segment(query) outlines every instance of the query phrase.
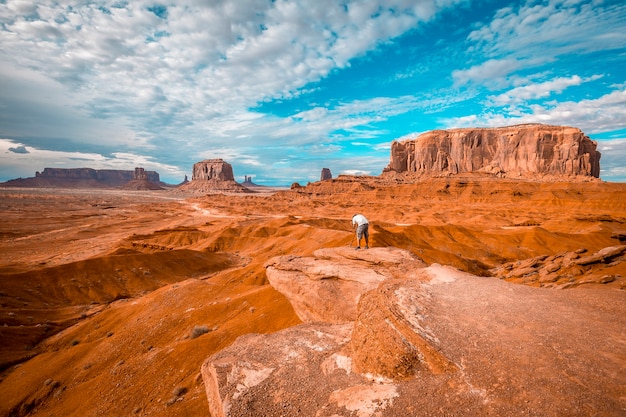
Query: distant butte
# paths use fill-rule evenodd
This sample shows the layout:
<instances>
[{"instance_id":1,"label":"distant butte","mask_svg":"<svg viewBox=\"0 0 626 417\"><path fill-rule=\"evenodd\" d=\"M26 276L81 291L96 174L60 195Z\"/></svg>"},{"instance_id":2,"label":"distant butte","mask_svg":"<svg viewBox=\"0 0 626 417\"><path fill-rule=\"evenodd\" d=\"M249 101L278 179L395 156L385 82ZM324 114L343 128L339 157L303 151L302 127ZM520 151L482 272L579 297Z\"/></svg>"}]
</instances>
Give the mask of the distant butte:
<instances>
[{"instance_id":1,"label":"distant butte","mask_svg":"<svg viewBox=\"0 0 626 417\"><path fill-rule=\"evenodd\" d=\"M538 124L523 124L513 126L493 128L465 128L429 131L412 139L391 142L390 161L379 176L370 177L341 175L334 179L329 168L322 168L320 179L321 185L317 183L309 184L332 193L335 187L346 188L346 182L364 183L409 183L417 181L424 177L446 177L454 175L466 175L535 180L588 181L599 178L601 153L597 149L597 143L585 135L579 128ZM0 183L0 187L75 188L123 188L136 190L157 189L168 185L161 182L156 171L145 171L146 178L138 181L133 171L115 170L97 170L89 168L46 168L33 178L19 178ZM231 164L221 159L207 159L194 164L192 180L178 185L177 190L208 193L219 192L256 192L263 187L253 183L251 177L245 176L244 185L235 181ZM294 182L290 189L304 191L298 182Z\"/></svg>"},{"instance_id":2,"label":"distant butte","mask_svg":"<svg viewBox=\"0 0 626 417\"><path fill-rule=\"evenodd\" d=\"M232 165L222 159L207 159L194 164L192 180L188 183L182 185L178 188L185 191L208 192L235 192L239 193L250 192L247 188L238 183L234 179Z\"/></svg>"},{"instance_id":3,"label":"distant butte","mask_svg":"<svg viewBox=\"0 0 626 417\"><path fill-rule=\"evenodd\" d=\"M42 173L36 172L35 177L14 179L0 184L0 186L7 187L57 188L116 188L124 186L130 182L136 180L136 170L98 170L90 168L45 168ZM152 184L150 189L158 189L163 184L160 180L159 173L155 171L144 171L144 176L143 180Z\"/></svg>"},{"instance_id":4,"label":"distant butte","mask_svg":"<svg viewBox=\"0 0 626 417\"><path fill-rule=\"evenodd\" d=\"M596 150L598 144L589 138L578 128L537 124L526 124L497 128L470 128L443 130L436 130L424 133L414 139L392 142L390 162L383 173L395 172L420 176L447 175L471 172L489 173L501 177L582 176L599 178L601 153Z\"/></svg>"},{"instance_id":5,"label":"distant butte","mask_svg":"<svg viewBox=\"0 0 626 417\"><path fill-rule=\"evenodd\" d=\"M152 182L148 178L148 174L143 168L137 167L134 173L134 179L123 185L121 188L125 190L163 190L164 188Z\"/></svg>"}]
</instances>

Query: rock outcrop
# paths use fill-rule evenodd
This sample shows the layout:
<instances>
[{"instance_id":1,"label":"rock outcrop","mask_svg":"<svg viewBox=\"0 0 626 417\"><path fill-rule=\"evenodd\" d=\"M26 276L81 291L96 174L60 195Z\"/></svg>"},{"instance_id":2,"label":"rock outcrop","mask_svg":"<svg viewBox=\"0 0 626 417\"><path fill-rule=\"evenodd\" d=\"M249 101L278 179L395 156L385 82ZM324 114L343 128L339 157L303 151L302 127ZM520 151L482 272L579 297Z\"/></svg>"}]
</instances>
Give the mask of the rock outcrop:
<instances>
[{"instance_id":1,"label":"rock outcrop","mask_svg":"<svg viewBox=\"0 0 626 417\"><path fill-rule=\"evenodd\" d=\"M329 168L323 168L321 172L320 181L323 181L333 179L332 174Z\"/></svg>"},{"instance_id":2,"label":"rock outcrop","mask_svg":"<svg viewBox=\"0 0 626 417\"><path fill-rule=\"evenodd\" d=\"M615 303L626 313L623 293L619 291L559 291L512 284L498 279L480 277L435 264L428 267L409 252L394 248L373 248L365 252L343 247L317 250L312 257L281 256L268 262L266 266L269 283L289 299L303 324L268 335L252 334L240 337L232 345L207 359L201 369L212 416L306 415L320 417L354 416L373 417L428 415L498 416L522 413L532 415L585 415L591 410L621 410L625 404L619 392L611 388L625 384L621 357L615 354L615 346L620 346L625 316L612 317L606 327L593 324L603 316L597 305ZM602 254L618 257L616 249ZM584 330L585 337L571 337Z\"/></svg>"},{"instance_id":3,"label":"rock outcrop","mask_svg":"<svg viewBox=\"0 0 626 417\"><path fill-rule=\"evenodd\" d=\"M356 253L352 250L344 254L341 264L337 262L337 249L323 249L316 251L315 258L307 258L288 256L278 257L266 263L266 273L271 285L289 298L299 318L305 322L319 322L340 323L355 320L357 315L357 304L362 294L375 288L389 276L388 265L416 261L408 253L381 248L367 252ZM371 261L373 265L364 267L363 259Z\"/></svg>"},{"instance_id":4,"label":"rock outcrop","mask_svg":"<svg viewBox=\"0 0 626 417\"><path fill-rule=\"evenodd\" d=\"M612 282L621 277L624 268L622 263L626 261L626 245L618 245L604 248L592 254L587 254L586 249L582 248L576 251L569 251L550 256L540 256L525 260L508 263L492 269L491 273L495 276L508 281L530 285L536 285L544 287L570 288L587 284L606 284Z\"/></svg>"},{"instance_id":5,"label":"rock outcrop","mask_svg":"<svg viewBox=\"0 0 626 417\"><path fill-rule=\"evenodd\" d=\"M218 192L249 192L248 189L235 181L233 172L232 165L222 159L208 159L194 164L193 169L192 180L178 188L185 191L193 191L209 193Z\"/></svg>"},{"instance_id":6,"label":"rock outcrop","mask_svg":"<svg viewBox=\"0 0 626 417\"><path fill-rule=\"evenodd\" d=\"M498 128L470 128L429 131L414 139L392 142L390 162L383 172L405 172L420 175L456 174L467 172L482 172L509 177L554 175L552 176L577 176L600 177L600 152L596 151L597 143L588 138L579 128L536 124L527 124Z\"/></svg>"},{"instance_id":7,"label":"rock outcrop","mask_svg":"<svg viewBox=\"0 0 626 417\"><path fill-rule=\"evenodd\" d=\"M23 178L7 181L3 186L27 187L74 188L115 188L123 186L129 182L135 180L136 170L98 170L90 168L46 168L41 172L36 172L34 178ZM161 184L159 173L155 171L144 171L145 180L157 185Z\"/></svg>"}]
</instances>

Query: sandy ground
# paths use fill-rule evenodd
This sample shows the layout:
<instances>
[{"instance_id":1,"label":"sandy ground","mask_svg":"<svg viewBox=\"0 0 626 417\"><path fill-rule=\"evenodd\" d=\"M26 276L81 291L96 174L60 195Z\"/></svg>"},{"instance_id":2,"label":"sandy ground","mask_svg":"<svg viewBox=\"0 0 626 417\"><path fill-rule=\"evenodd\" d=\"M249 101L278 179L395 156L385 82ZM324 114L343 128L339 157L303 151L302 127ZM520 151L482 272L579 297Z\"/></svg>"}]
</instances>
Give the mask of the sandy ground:
<instances>
[{"instance_id":1,"label":"sandy ground","mask_svg":"<svg viewBox=\"0 0 626 417\"><path fill-rule=\"evenodd\" d=\"M588 254L622 243L610 236L626 231L626 185L597 182L539 183L502 180L440 178L424 183L381 186L376 184L316 183L302 190L248 195L188 196L169 191L152 192L19 189L0 189L0 366L0 415L22 416L209 415L205 391L199 374L202 361L246 333L271 333L300 323L288 301L268 284L263 266L271 257L288 254L308 256L318 249L353 244L350 217L360 211L371 220L371 246L394 246L410 251L429 265L437 263L491 279L489 270L505 263L584 249ZM605 284L577 276L568 291L624 291L626 264L619 259L605 272L616 278ZM516 281L532 286L544 285L531 277ZM610 318L611 305L597 306ZM623 415L624 410L613 410L605 415Z\"/></svg>"}]
</instances>

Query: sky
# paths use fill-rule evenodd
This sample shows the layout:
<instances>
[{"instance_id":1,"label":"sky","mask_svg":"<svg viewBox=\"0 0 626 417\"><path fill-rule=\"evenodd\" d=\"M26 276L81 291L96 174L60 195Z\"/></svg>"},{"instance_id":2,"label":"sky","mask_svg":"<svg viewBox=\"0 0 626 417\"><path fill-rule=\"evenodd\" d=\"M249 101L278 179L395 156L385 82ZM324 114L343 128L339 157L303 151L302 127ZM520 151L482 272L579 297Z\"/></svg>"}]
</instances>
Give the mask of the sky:
<instances>
[{"instance_id":1,"label":"sky","mask_svg":"<svg viewBox=\"0 0 626 417\"><path fill-rule=\"evenodd\" d=\"M173 1L117 0L0 0L0 181L30 177L47 167L133 170L136 166L159 172L161 180L175 185L191 175L194 162L220 157L232 165L237 182L248 176L259 185L286 185L319 181L322 168L329 168L333 175L379 175L389 162L391 141L408 139L429 130L462 127L493 127L529 123L576 126L598 143L602 180L626 183L626 3L622 0L586 0L507 1L495 0L179 0Z\"/></svg>"}]
</instances>

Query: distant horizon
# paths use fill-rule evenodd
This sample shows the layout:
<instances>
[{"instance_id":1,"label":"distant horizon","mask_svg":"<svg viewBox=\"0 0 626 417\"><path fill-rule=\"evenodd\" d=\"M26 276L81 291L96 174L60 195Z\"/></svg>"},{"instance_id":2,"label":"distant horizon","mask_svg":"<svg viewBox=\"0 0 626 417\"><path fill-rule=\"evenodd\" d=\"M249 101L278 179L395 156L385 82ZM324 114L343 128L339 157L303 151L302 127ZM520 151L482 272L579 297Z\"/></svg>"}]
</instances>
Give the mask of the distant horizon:
<instances>
[{"instance_id":1,"label":"distant horizon","mask_svg":"<svg viewBox=\"0 0 626 417\"><path fill-rule=\"evenodd\" d=\"M165 183L175 184L190 176L194 162L219 157L232 164L235 172L268 186L317 181L324 166L335 175L379 175L388 163L391 143L437 129L480 128L536 123L577 127L598 144L601 155L601 180L626 183L626 72L626 4L620 0L385 0L359 1L249 0L201 3L186 0L165 4L144 0L125 2L107 0L96 3L43 1L35 3L6 1L0 4L0 182L33 175L32 167L68 168L83 165L98 169L125 169L138 166L158 172Z\"/></svg>"},{"instance_id":2,"label":"distant horizon","mask_svg":"<svg viewBox=\"0 0 626 417\"><path fill-rule=\"evenodd\" d=\"M34 178L38 173L42 173L47 169L64 169L69 170L90 169L98 171L114 170L132 172L137 168L143 168L145 167L121 168L95 168L87 166L79 166L71 167L45 167L40 170L36 170L33 177L25 177L12 178L8 180L0 180L0 183L7 182L12 180ZM296 180L288 184L273 183L271 178L267 178L270 182L266 184L254 180L254 176L243 174L244 181L237 181L237 175L233 172L234 181L240 184L244 184L247 180L256 185L281 188L288 188L295 183L300 183ZM480 127L472 127L454 128L444 129L449 131L456 130L489 129L493 129L523 126L530 126L534 125L541 126L554 126L541 123L530 122L520 124L497 127L486 128ZM329 169L333 179L342 176L372 176L377 177L383 174L386 166L381 169L380 174L348 174L344 173L336 175L332 173L332 169L325 167L319 168L320 176L317 180L310 180L306 182L320 181L322 170ZM159 172L155 170L150 170L146 169L146 171L156 172L159 176L160 182L170 186L175 186L184 182L186 177L191 182L193 176L185 175L181 181L172 183L164 180ZM193 164L205 161L215 160L224 161L232 166L232 163L222 158L206 158L201 161L197 161ZM597 179L607 182L624 183L626 180L606 180L601 177ZM404 138L403 141L412 140L409 138ZM574 128L573 126L562 126ZM422 134L429 133L424 131ZM459 174L468 173L464 172Z\"/></svg>"}]
</instances>

